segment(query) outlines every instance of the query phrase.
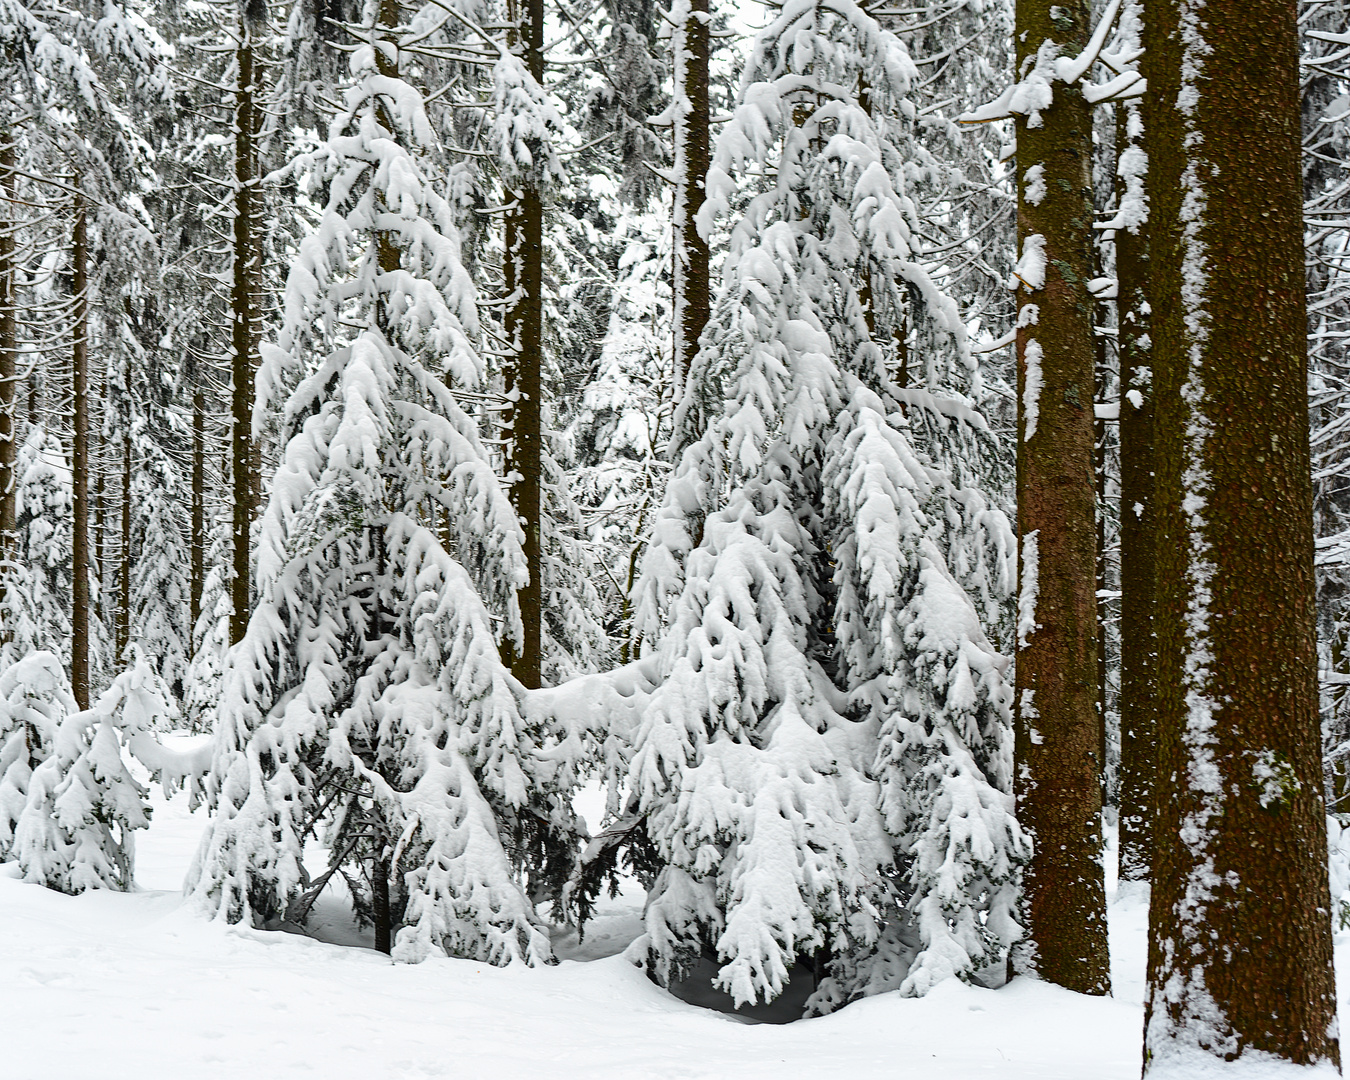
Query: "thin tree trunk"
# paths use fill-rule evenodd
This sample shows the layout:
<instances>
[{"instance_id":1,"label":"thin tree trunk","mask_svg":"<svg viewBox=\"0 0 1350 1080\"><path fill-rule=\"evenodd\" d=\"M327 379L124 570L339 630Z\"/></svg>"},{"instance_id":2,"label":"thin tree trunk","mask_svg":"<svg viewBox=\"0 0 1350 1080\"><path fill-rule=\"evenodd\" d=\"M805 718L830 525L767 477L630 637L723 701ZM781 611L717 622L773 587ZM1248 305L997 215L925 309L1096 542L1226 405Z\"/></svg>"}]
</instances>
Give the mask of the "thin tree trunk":
<instances>
[{"instance_id":1,"label":"thin tree trunk","mask_svg":"<svg viewBox=\"0 0 1350 1080\"><path fill-rule=\"evenodd\" d=\"M1121 880L1140 881L1149 879L1151 860L1152 783L1155 766L1156 700L1153 619L1156 552L1153 443L1153 393L1149 349L1149 265L1147 223L1116 229L1117 315L1121 386L1120 419L1120 675L1119 872ZM1142 153L1141 119L1137 105L1119 106L1117 149Z\"/></svg>"},{"instance_id":2,"label":"thin tree trunk","mask_svg":"<svg viewBox=\"0 0 1350 1080\"><path fill-rule=\"evenodd\" d=\"M90 708L90 585L93 569L90 563L89 524L90 509L89 500L90 448L89 444L87 224L85 203L77 195L74 210L74 226L72 251L74 304L72 369L73 375L73 450L72 473L73 499L73 542L72 649L71 668L72 692L81 710Z\"/></svg>"},{"instance_id":3,"label":"thin tree trunk","mask_svg":"<svg viewBox=\"0 0 1350 1080\"><path fill-rule=\"evenodd\" d=\"M120 517L120 560L118 601L115 619L115 651L117 661L121 662L130 639L131 623L131 583L133 563L132 540L132 475L133 457L130 430L126 430L122 440L122 495Z\"/></svg>"},{"instance_id":4,"label":"thin tree trunk","mask_svg":"<svg viewBox=\"0 0 1350 1080\"><path fill-rule=\"evenodd\" d=\"M1097 697L1096 701L1098 774L1104 805L1108 796L1106 770L1108 735L1108 670L1109 648L1108 611L1102 600L1110 581L1107 546L1107 522L1108 454L1110 435L1109 422L1105 418L1094 421L1094 476L1096 488L1096 566L1095 589L1098 600L1097 643ZM1097 333L1094 326L1095 378L1094 401L1107 402L1111 390L1112 374L1105 335ZM1101 247L1094 242L1091 251L1093 278L1102 277ZM1105 303L1098 302L1093 305L1093 324L1105 325L1107 315Z\"/></svg>"},{"instance_id":5,"label":"thin tree trunk","mask_svg":"<svg viewBox=\"0 0 1350 1080\"><path fill-rule=\"evenodd\" d=\"M0 219L0 560L13 557L17 519L17 426L15 421L17 386L16 244L14 230L17 224L14 203L15 148L11 131L5 128L0 133L0 196L3 201L3 215ZM0 574L0 591L7 575Z\"/></svg>"},{"instance_id":6,"label":"thin tree trunk","mask_svg":"<svg viewBox=\"0 0 1350 1080\"><path fill-rule=\"evenodd\" d=\"M190 616L190 632L195 640L195 630L200 617L205 578L205 557L206 541L205 518L205 395L201 389L196 389L193 398L192 444Z\"/></svg>"},{"instance_id":7,"label":"thin tree trunk","mask_svg":"<svg viewBox=\"0 0 1350 1080\"><path fill-rule=\"evenodd\" d=\"M1037 125L1018 117L1019 242L1024 253L1044 250L1044 281L1027 265L1031 279L1021 295L1017 340L1019 409L1017 483L1021 591L1016 679L1017 816L1034 836L1034 851L1024 877L1026 938L1013 956L1013 968L1083 993L1104 994L1110 990L1102 851L1097 671L1092 299L1088 292L1092 230L1090 109L1077 87L1055 82L1053 103L1042 110ZM1033 63L1041 48L1075 54L1086 45L1090 24L1086 0L1052 6L1047 0L1017 0L1017 64Z\"/></svg>"},{"instance_id":8,"label":"thin tree trunk","mask_svg":"<svg viewBox=\"0 0 1350 1080\"><path fill-rule=\"evenodd\" d=\"M543 320L543 199L538 176L532 172L523 175L506 223L505 287L510 300L503 323L510 353L505 368L505 388L509 406L502 417L506 435L506 469L514 477L509 494L525 535L524 550L530 581L516 593L523 630L521 640L508 643L507 659L513 674L525 687L539 687L542 677L542 414L541 387ZM519 30L530 75L543 86L543 0L523 0L524 14Z\"/></svg>"},{"instance_id":9,"label":"thin tree trunk","mask_svg":"<svg viewBox=\"0 0 1350 1080\"><path fill-rule=\"evenodd\" d=\"M1339 1061L1319 732L1304 288L1297 13L1294 0L1262 0L1240 5L1161 0L1150 6L1146 27L1147 75L1156 106L1150 116L1153 371L1155 375L1157 506L1158 759L1144 1065L1146 1076L1196 1075L1237 1057L1274 1076L1270 1057L1302 1064Z\"/></svg>"},{"instance_id":10,"label":"thin tree trunk","mask_svg":"<svg viewBox=\"0 0 1350 1080\"><path fill-rule=\"evenodd\" d=\"M235 197L233 228L233 277L231 293L232 404L231 413L231 466L233 505L232 528L232 563L230 639L232 644L244 638L251 611L251 569L250 532L258 501L258 490L254 475L256 459L251 435L256 344L256 299L259 258L256 194L258 178L256 143L259 119L255 101L257 78L253 41L248 19L241 19L241 42L236 52L237 74L234 122L235 154Z\"/></svg>"},{"instance_id":11,"label":"thin tree trunk","mask_svg":"<svg viewBox=\"0 0 1350 1080\"><path fill-rule=\"evenodd\" d=\"M674 241L673 298L675 403L682 401L691 364L711 310L711 287L708 243L694 223L706 197L705 187L710 161L709 61L711 42L708 0L690 0L686 19L675 35L675 82L677 98L674 133L674 164L675 188L673 212Z\"/></svg>"}]
</instances>

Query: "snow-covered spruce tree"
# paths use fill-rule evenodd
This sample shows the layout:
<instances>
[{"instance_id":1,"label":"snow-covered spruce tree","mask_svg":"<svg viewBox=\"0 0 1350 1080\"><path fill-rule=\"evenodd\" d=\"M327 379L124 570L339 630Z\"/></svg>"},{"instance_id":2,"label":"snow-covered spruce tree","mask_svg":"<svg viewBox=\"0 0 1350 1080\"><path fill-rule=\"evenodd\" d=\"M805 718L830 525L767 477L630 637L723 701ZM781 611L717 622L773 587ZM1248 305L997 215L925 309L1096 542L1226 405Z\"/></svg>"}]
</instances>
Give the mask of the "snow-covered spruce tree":
<instances>
[{"instance_id":1,"label":"snow-covered spruce tree","mask_svg":"<svg viewBox=\"0 0 1350 1080\"><path fill-rule=\"evenodd\" d=\"M0 861L8 859L14 842L14 830L26 803L33 770L51 755L60 729L66 717L77 710L64 669L59 658L53 652L38 650L29 653L0 671Z\"/></svg>"},{"instance_id":2,"label":"snow-covered spruce tree","mask_svg":"<svg viewBox=\"0 0 1350 1080\"><path fill-rule=\"evenodd\" d=\"M650 839L666 863L648 899L645 933L630 954L662 982L681 976L702 952L723 964L715 982L740 1003L778 996L794 963L812 963L818 985L807 1009L822 1012L859 995L899 986L918 994L951 974L966 977L1002 958L1019 929L1010 914L1026 843L1011 814L1009 689L967 589L997 608L1010 592L1012 539L1007 520L942 466L964 439L983 437L984 423L947 379L975 377L962 320L922 266L915 209L901 186L912 153L909 90L917 72L900 42L848 0L788 4L755 42L732 120L717 144L706 214L725 213L738 183L753 193L732 238L721 288L692 373L677 435L686 442L644 563L637 632L656 645L662 681L640 726L629 778ZM913 287L942 333L947 356L922 359L928 385L904 390L892 381L901 295Z\"/></svg>"},{"instance_id":3,"label":"snow-covered spruce tree","mask_svg":"<svg viewBox=\"0 0 1350 1080\"><path fill-rule=\"evenodd\" d=\"M288 167L325 204L316 231L303 241L288 278L284 333L264 353L260 408L289 385L283 419L291 434L263 517L256 607L225 673L208 795L217 811L190 873L188 889L221 918L264 925L284 917L300 920L331 876L353 869L359 910L375 924L377 945L410 962L438 952L495 962L550 960L549 940L530 899L561 888L573 818L562 791L573 781L575 740L541 753L554 734L522 716L522 689L498 658L494 617L519 633L515 592L525 575L521 529L475 428L454 395L481 385L475 294L461 264L454 213L421 167L436 147L419 91L401 77L397 5L386 2L366 7L366 39L352 54L352 83L321 147ZM328 871L311 881L303 865L305 844L322 835L333 855Z\"/></svg>"},{"instance_id":4,"label":"snow-covered spruce tree","mask_svg":"<svg viewBox=\"0 0 1350 1080\"><path fill-rule=\"evenodd\" d=\"M162 447L147 439L149 452L133 481L132 541L134 556L130 578L131 639L145 657L153 657L157 672L169 687L176 701L182 701L186 690L193 629L188 623L189 606L188 599L190 557L187 528L180 496L183 487L178 467L164 452Z\"/></svg>"},{"instance_id":5,"label":"snow-covered spruce tree","mask_svg":"<svg viewBox=\"0 0 1350 1080\"><path fill-rule=\"evenodd\" d=\"M95 887L129 892L134 881L134 830L149 826L147 791L130 772L124 748L156 728L167 726L178 716L169 691L145 657L134 651L131 661L90 710L70 713L56 730L51 753L32 771L22 812L14 829L13 854L24 879L73 895Z\"/></svg>"},{"instance_id":6,"label":"snow-covered spruce tree","mask_svg":"<svg viewBox=\"0 0 1350 1080\"><path fill-rule=\"evenodd\" d=\"M64 663L69 662L71 573L71 473L59 440L43 423L29 427L17 457L16 527L13 537L13 562L8 570L12 587L0 595L0 617L5 629L0 649L0 665L5 657L21 658L38 649L56 653Z\"/></svg>"}]
</instances>

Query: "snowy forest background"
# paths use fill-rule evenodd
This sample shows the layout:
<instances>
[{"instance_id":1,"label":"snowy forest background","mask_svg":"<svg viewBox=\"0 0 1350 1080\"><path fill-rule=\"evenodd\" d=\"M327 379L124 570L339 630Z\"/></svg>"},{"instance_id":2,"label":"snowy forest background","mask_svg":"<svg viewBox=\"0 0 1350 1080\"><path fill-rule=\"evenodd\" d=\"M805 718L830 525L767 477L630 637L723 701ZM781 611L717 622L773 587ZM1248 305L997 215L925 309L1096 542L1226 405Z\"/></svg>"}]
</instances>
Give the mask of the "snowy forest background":
<instances>
[{"instance_id":1,"label":"snowy forest background","mask_svg":"<svg viewBox=\"0 0 1350 1080\"><path fill-rule=\"evenodd\" d=\"M809 970L808 1016L889 990L920 997L948 978L998 986L1020 929L1018 876L1031 848L1013 813L1013 653L1036 620L1020 599L1015 513L1017 285L1037 270L1018 250L1010 120L983 121L1011 84L1012 7L1001 0L799 0L755 10L705 1L367 0L0 3L0 725L0 859L60 892L134 887L134 833L149 822L133 759L212 813L185 886L200 910L234 923L303 925L320 894L339 880L379 948L410 964L434 955L547 964L555 926L584 924L622 875L647 888L643 932L626 954L663 985L699 971L738 1004L771 1001ZM1350 337L1350 13L1340 0L1302 4L1304 175L1323 754L1328 811L1350 814L1350 466L1345 344ZM1141 156L1133 131L1140 8L1111 0L1083 80L1094 109L1096 464L1102 793L1110 816L1120 804L1121 411L1141 392L1119 362L1115 239L1144 223ZM575 793L601 785L605 820L581 820ZM164 734L185 729L214 736L186 753ZM1337 855L1332 894L1350 881Z\"/></svg>"}]
</instances>

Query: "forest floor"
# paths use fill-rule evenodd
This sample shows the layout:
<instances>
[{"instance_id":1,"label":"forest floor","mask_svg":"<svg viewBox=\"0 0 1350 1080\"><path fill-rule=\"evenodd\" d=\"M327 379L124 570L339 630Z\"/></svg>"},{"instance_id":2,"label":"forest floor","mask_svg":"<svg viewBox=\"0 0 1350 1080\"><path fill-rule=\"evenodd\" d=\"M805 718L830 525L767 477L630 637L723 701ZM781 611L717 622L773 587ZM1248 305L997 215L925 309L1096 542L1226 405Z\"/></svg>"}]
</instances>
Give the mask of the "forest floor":
<instances>
[{"instance_id":1,"label":"forest floor","mask_svg":"<svg viewBox=\"0 0 1350 1080\"><path fill-rule=\"evenodd\" d=\"M178 890L205 823L205 811L189 814L184 795L165 801L156 788L153 823L138 839L136 893L93 892L72 898L17 881L14 865L0 866L0 1075L6 1080L216 1080L290 1080L302 1077L372 1080L567 1078L591 1080L829 1080L998 1078L1002 1080L1132 1080L1139 1075L1146 917L1144 896L1110 891L1114 998L1094 999L1022 979L999 991L946 983L918 1001L887 994L854 1004L833 1015L784 1025L755 1024L682 1002L654 985L618 954L639 929L642 895L636 886L605 904L580 945L573 934L556 941L562 960L555 968L498 968L463 960L434 959L417 966L395 966L368 947L334 902L319 910L313 932L327 939L226 927L203 920L186 908ZM1350 962L1350 933L1337 934L1338 969Z\"/></svg>"}]
</instances>

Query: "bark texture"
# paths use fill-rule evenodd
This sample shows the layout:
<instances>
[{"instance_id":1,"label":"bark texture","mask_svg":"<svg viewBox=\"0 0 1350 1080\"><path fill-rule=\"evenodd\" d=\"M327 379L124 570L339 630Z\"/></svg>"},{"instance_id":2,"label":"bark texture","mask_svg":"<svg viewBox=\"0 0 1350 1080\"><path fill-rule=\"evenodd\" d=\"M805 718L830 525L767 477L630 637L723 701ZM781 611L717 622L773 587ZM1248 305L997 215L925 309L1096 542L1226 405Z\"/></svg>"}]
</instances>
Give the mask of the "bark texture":
<instances>
[{"instance_id":1,"label":"bark texture","mask_svg":"<svg viewBox=\"0 0 1350 1080\"><path fill-rule=\"evenodd\" d=\"M1153 618L1157 537L1155 533L1153 437L1153 392L1149 350L1149 272L1147 224L1116 230L1117 316L1121 387L1120 422L1120 672L1119 874L1122 880L1147 881L1151 862L1152 791L1155 763L1156 699ZM1119 106L1117 149L1141 147L1140 120L1137 105Z\"/></svg>"},{"instance_id":2,"label":"bark texture","mask_svg":"<svg viewBox=\"0 0 1350 1080\"><path fill-rule=\"evenodd\" d=\"M1089 291L1092 236L1090 109L1076 87L1053 83L1053 103L1031 118L1018 117L1019 244L1024 254L1044 247L1044 285L1025 259L1026 284L1019 284L1017 488L1021 571L1015 753L1017 814L1034 837L1034 852L1025 874L1026 939L1014 953L1013 968L1083 993L1104 994L1110 990L1102 852L1095 581L1094 382L1095 356ZM1090 23L1087 2L1052 5L1044 0L1018 0L1016 17L1018 71L1056 52L1077 55L1087 41Z\"/></svg>"},{"instance_id":3,"label":"bark texture","mask_svg":"<svg viewBox=\"0 0 1350 1080\"><path fill-rule=\"evenodd\" d=\"M675 402L682 400L690 367L711 310L709 244L694 223L705 201L706 176L711 163L710 136L709 69L711 41L708 0L690 0L689 17L680 31L683 49L676 48L676 94L684 99L676 104L674 140L675 155L674 236L674 322Z\"/></svg>"},{"instance_id":4,"label":"bark texture","mask_svg":"<svg viewBox=\"0 0 1350 1080\"><path fill-rule=\"evenodd\" d=\"M509 404L503 415L507 472L514 477L510 490L511 500L525 535L523 548L530 580L516 593L523 630L521 640L508 642L506 658L514 676L526 687L538 688L542 677L542 625L543 603L541 524L542 495L543 238L543 195L539 177L531 170L518 179L513 208L507 213L504 278L507 301L504 324L508 353L505 366L505 389ZM543 0L523 0L518 35L531 76L542 86L544 78L543 34Z\"/></svg>"},{"instance_id":5,"label":"bark texture","mask_svg":"<svg viewBox=\"0 0 1350 1080\"><path fill-rule=\"evenodd\" d=\"M1144 1074L1170 1077L1257 1051L1300 1064L1338 1060L1316 679L1311 488L1308 432L1296 9L1294 0L1263 0L1239 6L1165 0L1150 6L1147 31L1154 178L1151 238L1158 510L1158 742L1157 799Z\"/></svg>"},{"instance_id":6,"label":"bark texture","mask_svg":"<svg viewBox=\"0 0 1350 1080\"><path fill-rule=\"evenodd\" d=\"M73 573L71 678L73 695L81 710L90 708L90 584L94 571L90 555L90 490L89 399L87 236L86 208L82 199L75 201L72 255L74 305L72 369L73 379L73 458L72 462L73 516L72 569Z\"/></svg>"},{"instance_id":7,"label":"bark texture","mask_svg":"<svg viewBox=\"0 0 1350 1080\"><path fill-rule=\"evenodd\" d=\"M231 402L232 560L230 643L241 641L247 628L252 603L250 533L258 502L258 485L255 479L255 457L251 433L257 346L257 296L260 259L257 194L258 180L257 136L260 120L256 97L259 73L248 19L241 19L239 46L236 51L237 77L234 114L235 170L231 304L232 398Z\"/></svg>"}]
</instances>

